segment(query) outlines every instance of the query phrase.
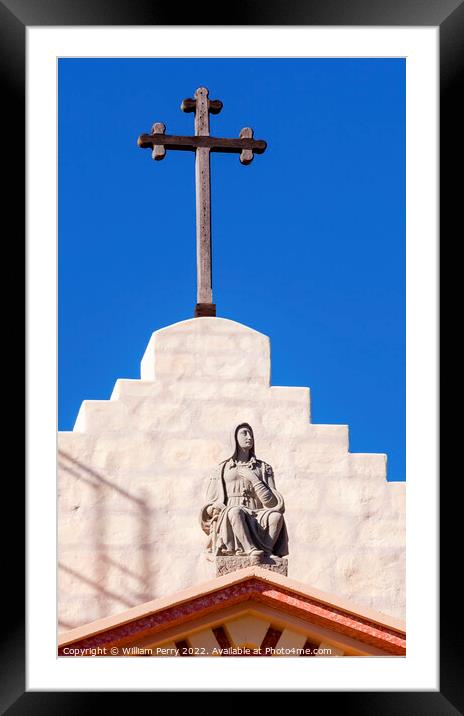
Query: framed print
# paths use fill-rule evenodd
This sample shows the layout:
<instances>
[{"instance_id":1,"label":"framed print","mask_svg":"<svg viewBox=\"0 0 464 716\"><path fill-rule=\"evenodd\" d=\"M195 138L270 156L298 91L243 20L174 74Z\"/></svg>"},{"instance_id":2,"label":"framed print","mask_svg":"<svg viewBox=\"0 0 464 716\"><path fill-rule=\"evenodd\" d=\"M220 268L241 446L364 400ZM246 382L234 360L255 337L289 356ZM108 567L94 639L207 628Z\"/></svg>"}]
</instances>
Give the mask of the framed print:
<instances>
[{"instance_id":1,"label":"framed print","mask_svg":"<svg viewBox=\"0 0 464 716\"><path fill-rule=\"evenodd\" d=\"M300 655L326 649L335 654L404 656L405 573L405 487L400 456L404 430L405 60L401 58L63 58L58 61L59 133L59 331L60 419L58 472L59 654L63 656L99 649L98 654L253 655ZM317 608L313 592L297 597L299 614L285 612L287 590L299 590L291 580L323 591L331 607L318 631L313 621L304 627L306 609ZM150 118L153 106L146 90L146 76L158 77L157 101L168 106L162 120L133 144L134 116ZM360 620L379 625L366 638L349 616L342 632L334 634L333 610L342 608L335 595L348 597ZM140 244L133 252L133 269L128 271L124 216L132 223L136 214ZM118 136L95 152L95 128L109 121ZM126 367L119 323L125 315L139 315L132 337L125 328ZM104 391L88 382L100 372L99 361L115 382ZM173 93L178 85L194 85L200 76L205 84L181 102ZM147 620L139 611L143 603L144 614L160 607L162 622L145 635ZM320 409L316 389L301 387L309 369L330 408ZM299 108L277 122L285 95ZM124 310L113 288L115 272L122 275ZM232 129L240 119L234 99L251 120L245 129ZM130 639L116 637L121 622L133 621ZM185 619L169 611L172 597L182 602ZM269 572L285 579L272 585L276 598L269 603ZM144 340L148 345L138 374L139 356L132 350ZM192 227L196 213L197 302ZM99 631L99 619L115 618L109 633ZM72 411L69 387L82 380ZM101 260L109 270L100 270L97 282L88 278ZM374 450L383 439L388 457L388 483L384 455ZM195 152L195 188L191 191L191 153ZM142 278L139 255L146 257L146 280ZM207 597L208 616L197 611ZM219 97L207 88L222 87ZM211 42L209 29L200 43ZM210 579L221 591L210 592ZM348 414L349 403L360 410Z\"/></svg>"},{"instance_id":2,"label":"framed print","mask_svg":"<svg viewBox=\"0 0 464 716\"><path fill-rule=\"evenodd\" d=\"M453 117L454 79L460 65L451 49L462 25L462 7L419 17L411 6L351 8L352 17L328 17L326 9L287 7L231 19L226 25L171 25L169 13L151 5L142 25L130 8L116 4L109 19L103 7L60 9L8 2L1 7L7 29L5 83L21 116L21 91L27 79L26 211L28 432L27 463L27 647L12 635L5 708L22 709L39 695L63 706L77 697L64 691L159 690L339 690L371 693L379 711L406 703L425 712L459 707L453 665L438 662L437 286L438 48L440 53L441 133ZM348 470L352 489L379 474L382 452L389 452L389 486L408 477L406 599L384 566L367 587L364 577L345 592L338 574L367 569L368 559L377 559L395 574L404 545L387 554L403 498L377 497L367 499L383 528L357 526L344 514L356 515L364 493L347 492L336 471ZM185 661L139 650L207 648L197 635L206 633L223 648L274 648L296 633L303 648L331 646L333 655L367 658L295 660L244 661L231 651L227 677L217 659ZM405 345L397 337L406 324L406 463L398 446L382 448L372 425L365 427L371 443L358 441L351 411L336 413L336 405L352 405L362 414L382 415L373 395L384 396L382 421L393 423L405 416L405 404L394 405L395 389L400 396ZM222 469L205 504L201 494L214 467L225 464L228 450L249 481L257 464L261 476L236 516ZM308 465L293 415L306 409L308 383L312 391L313 445L333 440L330 448L312 449ZM353 431L334 467L313 467L345 437L345 417ZM201 528L207 537L215 573L199 576ZM147 459L134 422L127 422L120 403L156 444ZM357 383L368 387L372 363L385 382L355 399ZM336 567L322 549L324 534L340 540ZM55 483L57 427L62 463L66 481ZM314 480L314 512L297 511L307 500L308 479ZM231 563L258 556L261 564L240 564L251 572L228 571ZM239 610L245 587L251 589L252 616ZM242 369L246 374L248 409L237 391ZM328 474L335 476L322 502L317 486ZM178 412L175 391L181 388L191 409ZM236 428L231 446L221 437L227 421ZM356 295L362 304L357 324L349 312ZM191 515L202 507L202 524L190 529ZM142 405L133 396L145 386L152 392ZM122 644L137 651L92 653ZM69 519L55 512L57 489ZM321 409L324 380L332 412ZM328 240L309 249L304 235ZM191 246L196 202L197 255ZM311 565L306 564L303 540L313 548ZM424 384L429 385L427 420L423 412ZM344 562L343 544L359 544L359 555L351 547ZM406 602L407 644L400 612ZM442 140L440 162L446 161L449 144ZM63 648L75 648L78 658L64 658ZM198 277L198 294L190 300L193 276ZM310 360L319 385L306 369L305 354ZM320 348L310 346L309 321ZM347 137L340 135L342 101ZM447 639L446 619L441 615L441 639ZM299 265L315 261L306 278ZM333 283L321 267L331 261ZM272 380L268 352L267 335L272 343ZM308 116L315 134L308 148ZM407 272L406 306L400 286ZM152 498L155 471L160 491ZM345 226L350 245L339 242ZM215 294L208 289L212 267ZM368 225L377 241L369 245ZM301 89L311 85L312 99Z\"/></svg>"}]
</instances>

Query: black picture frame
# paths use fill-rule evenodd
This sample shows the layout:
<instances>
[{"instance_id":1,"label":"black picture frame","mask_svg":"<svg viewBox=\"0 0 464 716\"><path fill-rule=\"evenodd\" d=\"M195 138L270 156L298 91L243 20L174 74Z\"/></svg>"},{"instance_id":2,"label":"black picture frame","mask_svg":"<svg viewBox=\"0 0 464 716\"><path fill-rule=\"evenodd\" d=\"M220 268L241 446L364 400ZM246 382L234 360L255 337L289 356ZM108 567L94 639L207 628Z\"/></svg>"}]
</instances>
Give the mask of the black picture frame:
<instances>
[{"instance_id":1,"label":"black picture frame","mask_svg":"<svg viewBox=\"0 0 464 716\"><path fill-rule=\"evenodd\" d=\"M458 112L459 88L463 72L464 0L332 0L297 0L258 2L254 0L242 0L236 4L204 3L200 6L182 7L182 23L178 22L180 8L157 0L99 0L0 0L0 72L2 77L3 169L8 175L8 198L3 204L3 223L10 227L15 241L9 243L20 251L19 260L25 262L25 194L25 39L27 26L122 25L239 25L440 26L440 233L443 241L461 232L462 181L454 182L456 167L462 174L462 149L459 144L462 128L462 114ZM456 569L444 568L446 554L455 554L460 541L457 535L461 506L455 498L453 485L440 491L440 692L351 692L326 694L345 710L351 706L358 713L395 714L452 714L464 712L462 681L462 629L458 615L461 600L456 599ZM25 616L24 549L18 517L25 502L24 484L15 470L14 479L9 479L3 506L16 505L15 553L11 553L10 527L3 538L4 554L9 550L4 587L8 600L5 608L0 653L1 692L0 707L3 714L79 713L88 708L90 699L99 698L84 692L25 691ZM6 329L17 354L23 335L22 323L15 318ZM125 698L118 692L119 705L124 708ZM16 387L14 401L19 401Z\"/></svg>"}]
</instances>

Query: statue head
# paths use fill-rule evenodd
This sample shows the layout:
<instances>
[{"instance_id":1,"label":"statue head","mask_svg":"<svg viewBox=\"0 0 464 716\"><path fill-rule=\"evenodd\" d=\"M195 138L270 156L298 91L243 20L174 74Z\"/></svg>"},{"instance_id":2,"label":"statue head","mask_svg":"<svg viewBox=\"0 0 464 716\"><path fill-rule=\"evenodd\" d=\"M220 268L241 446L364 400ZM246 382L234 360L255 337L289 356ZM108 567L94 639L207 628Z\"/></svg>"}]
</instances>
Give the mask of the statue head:
<instances>
[{"instance_id":1,"label":"statue head","mask_svg":"<svg viewBox=\"0 0 464 716\"><path fill-rule=\"evenodd\" d=\"M234 452L232 456L236 460L240 448L245 450L249 450L249 457L255 456L255 447L253 430L248 423L241 423L234 429Z\"/></svg>"}]
</instances>

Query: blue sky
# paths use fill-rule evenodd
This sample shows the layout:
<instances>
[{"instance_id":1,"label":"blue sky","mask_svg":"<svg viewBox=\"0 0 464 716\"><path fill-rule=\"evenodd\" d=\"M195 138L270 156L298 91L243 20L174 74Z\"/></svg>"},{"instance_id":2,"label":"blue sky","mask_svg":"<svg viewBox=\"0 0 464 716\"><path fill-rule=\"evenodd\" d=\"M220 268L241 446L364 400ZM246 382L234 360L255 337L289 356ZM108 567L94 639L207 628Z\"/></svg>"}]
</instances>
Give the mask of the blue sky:
<instances>
[{"instance_id":1,"label":"blue sky","mask_svg":"<svg viewBox=\"0 0 464 716\"><path fill-rule=\"evenodd\" d=\"M312 422L350 425L350 451L388 453L388 479L405 480L405 60L396 59L133 59L60 59L59 64L59 310L59 430L71 430L83 399L108 399L117 378L138 378L140 360L153 330L192 317L196 300L194 154L170 151L162 162L152 162L149 150L138 149L136 139L157 121L166 123L168 133L193 135L193 115L180 112L180 103L202 85L225 104L221 113L211 117L211 134L235 138L242 127L252 126L256 137L268 141L268 149L248 166L241 166L237 155L212 154L213 299L219 316L239 321L271 337L272 385L310 386L312 393Z\"/></svg>"}]
</instances>

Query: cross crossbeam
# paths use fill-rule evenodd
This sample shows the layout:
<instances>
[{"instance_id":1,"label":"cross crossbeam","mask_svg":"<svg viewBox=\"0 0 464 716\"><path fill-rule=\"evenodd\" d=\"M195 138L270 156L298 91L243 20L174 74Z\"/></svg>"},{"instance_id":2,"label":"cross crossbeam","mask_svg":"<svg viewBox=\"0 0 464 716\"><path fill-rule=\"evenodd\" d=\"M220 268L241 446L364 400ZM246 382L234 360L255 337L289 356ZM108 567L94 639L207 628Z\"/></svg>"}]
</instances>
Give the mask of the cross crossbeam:
<instances>
[{"instance_id":1,"label":"cross crossbeam","mask_svg":"<svg viewBox=\"0 0 464 716\"><path fill-rule=\"evenodd\" d=\"M201 87L195 91L195 98L182 100L181 109L185 112L193 112L195 116L195 136L167 135L164 123L154 123L151 134L141 134L138 139L138 147L152 149L152 158L158 161L164 159L167 150L194 151L196 156L195 166L196 184L197 274L197 303L195 309L195 316L216 316L216 308L212 301L212 271L211 226L210 173L210 152L239 153L241 163L245 165L250 164L256 154L262 154L267 146L266 141L254 139L252 129L248 127L242 129L238 138L220 138L210 136L209 114L219 114L223 106L221 100L209 100L207 88Z\"/></svg>"},{"instance_id":2,"label":"cross crossbeam","mask_svg":"<svg viewBox=\"0 0 464 716\"><path fill-rule=\"evenodd\" d=\"M153 133L149 134L142 134L138 140L138 146L142 148L152 148L156 146L163 146L167 149L173 149L189 151L194 151L200 147L205 147L214 152L233 153L237 153L241 154L243 150L250 150L254 153L261 154L265 151L267 144L264 140L256 140L252 138L240 138L234 139L211 137L213 136L189 136L167 135L163 133Z\"/></svg>"}]
</instances>

